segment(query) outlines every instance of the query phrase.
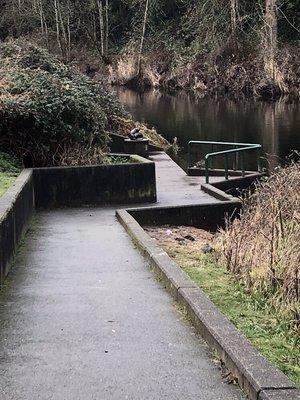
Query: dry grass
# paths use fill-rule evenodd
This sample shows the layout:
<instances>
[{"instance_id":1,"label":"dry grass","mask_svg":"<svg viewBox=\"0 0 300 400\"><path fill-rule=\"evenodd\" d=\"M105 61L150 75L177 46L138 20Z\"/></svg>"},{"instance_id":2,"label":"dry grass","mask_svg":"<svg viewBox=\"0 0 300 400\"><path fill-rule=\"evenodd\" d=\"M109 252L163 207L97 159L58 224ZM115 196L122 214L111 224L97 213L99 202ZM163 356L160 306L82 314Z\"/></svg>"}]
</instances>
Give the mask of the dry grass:
<instances>
[{"instance_id":1,"label":"dry grass","mask_svg":"<svg viewBox=\"0 0 300 400\"><path fill-rule=\"evenodd\" d=\"M135 78L137 74L137 57L134 53L130 52L125 52L118 58L114 66L109 66L108 70L110 81L114 84L123 85Z\"/></svg>"},{"instance_id":2,"label":"dry grass","mask_svg":"<svg viewBox=\"0 0 300 400\"><path fill-rule=\"evenodd\" d=\"M300 237L300 163L294 163L288 167L279 169L265 181L258 184L257 189L254 194L248 196L244 201L241 217L227 224L227 228L220 232L217 248L221 257L221 261L225 262L229 271L233 272L236 277L245 285L246 289L254 293L258 292L263 294L268 302L275 306L277 310L299 326L300 319L299 308L300 251L299 249Z\"/></svg>"},{"instance_id":3,"label":"dry grass","mask_svg":"<svg viewBox=\"0 0 300 400\"><path fill-rule=\"evenodd\" d=\"M162 148L162 149L166 150L171 147L171 144L157 132L154 128L150 129L143 124L135 121L129 118L128 119L120 117L116 117L115 120L116 125L116 129L118 133L119 134L127 137L129 132L133 129L133 128L138 127L140 128L144 136L148 138L152 144Z\"/></svg>"},{"instance_id":4,"label":"dry grass","mask_svg":"<svg viewBox=\"0 0 300 400\"><path fill-rule=\"evenodd\" d=\"M97 165L105 163L106 155L102 147L96 146L83 146L80 144L76 144L72 146L61 146L57 152L58 153L53 154L53 159L52 164L62 166L70 166L93 165Z\"/></svg>"}]
</instances>

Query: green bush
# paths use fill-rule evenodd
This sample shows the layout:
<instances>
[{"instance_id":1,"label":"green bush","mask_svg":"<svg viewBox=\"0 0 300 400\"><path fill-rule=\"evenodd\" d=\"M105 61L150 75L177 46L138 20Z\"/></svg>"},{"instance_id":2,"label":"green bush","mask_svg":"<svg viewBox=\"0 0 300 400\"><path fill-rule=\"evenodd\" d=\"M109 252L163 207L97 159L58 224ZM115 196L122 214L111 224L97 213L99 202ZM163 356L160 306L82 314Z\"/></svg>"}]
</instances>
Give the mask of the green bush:
<instances>
[{"instance_id":1,"label":"green bush","mask_svg":"<svg viewBox=\"0 0 300 400\"><path fill-rule=\"evenodd\" d=\"M0 148L20 159L28 160L34 166L56 165L60 163L60 156L79 144L83 148L104 147L108 141L108 135L117 125L116 118L126 115L116 98L111 94L103 81L95 82L71 67L65 65L45 50L23 41L15 41L6 43L0 45Z\"/></svg>"},{"instance_id":2,"label":"green bush","mask_svg":"<svg viewBox=\"0 0 300 400\"><path fill-rule=\"evenodd\" d=\"M18 160L8 154L4 153L0 151L0 172L11 174L17 174L19 173L21 168L19 163Z\"/></svg>"}]
</instances>

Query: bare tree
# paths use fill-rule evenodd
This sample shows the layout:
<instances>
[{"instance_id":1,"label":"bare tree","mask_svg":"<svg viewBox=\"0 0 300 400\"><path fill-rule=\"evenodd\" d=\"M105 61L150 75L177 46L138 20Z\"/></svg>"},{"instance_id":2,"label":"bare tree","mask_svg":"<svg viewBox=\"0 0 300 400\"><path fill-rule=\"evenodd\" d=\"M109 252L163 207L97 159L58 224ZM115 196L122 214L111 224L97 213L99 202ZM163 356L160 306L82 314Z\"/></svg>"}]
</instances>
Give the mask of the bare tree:
<instances>
[{"instance_id":1,"label":"bare tree","mask_svg":"<svg viewBox=\"0 0 300 400\"><path fill-rule=\"evenodd\" d=\"M60 29L59 12L59 0L53 0L55 17L56 31L56 36L58 45L62 53L62 47L60 35Z\"/></svg>"},{"instance_id":2,"label":"bare tree","mask_svg":"<svg viewBox=\"0 0 300 400\"><path fill-rule=\"evenodd\" d=\"M68 0L67 3L67 55L68 61L70 61L71 53L71 29L70 25L71 13L70 0Z\"/></svg>"},{"instance_id":3,"label":"bare tree","mask_svg":"<svg viewBox=\"0 0 300 400\"><path fill-rule=\"evenodd\" d=\"M109 28L109 13L108 15L109 4L108 0L106 0L106 4L105 8L106 12L106 20L105 37L105 52L107 56L108 50L108 44Z\"/></svg>"},{"instance_id":4,"label":"bare tree","mask_svg":"<svg viewBox=\"0 0 300 400\"><path fill-rule=\"evenodd\" d=\"M231 19L231 30L232 38L236 41L237 20L238 20L238 0L230 0Z\"/></svg>"},{"instance_id":5,"label":"bare tree","mask_svg":"<svg viewBox=\"0 0 300 400\"><path fill-rule=\"evenodd\" d=\"M101 51L101 55L104 56L104 26L103 13L103 9L102 0L97 0L98 10L99 17L100 33Z\"/></svg>"},{"instance_id":6,"label":"bare tree","mask_svg":"<svg viewBox=\"0 0 300 400\"><path fill-rule=\"evenodd\" d=\"M266 0L265 17L266 39L266 65L267 69L270 73L273 79L275 79L275 58L277 50L278 44L278 37L277 29L278 31L277 8L277 0Z\"/></svg>"},{"instance_id":7,"label":"bare tree","mask_svg":"<svg viewBox=\"0 0 300 400\"><path fill-rule=\"evenodd\" d=\"M141 71L141 64L143 49L145 37L147 21L148 17L149 5L149 0L146 0L145 7L143 23L142 29L142 33L140 42L140 46L138 56L137 70L137 74L140 75Z\"/></svg>"}]
</instances>

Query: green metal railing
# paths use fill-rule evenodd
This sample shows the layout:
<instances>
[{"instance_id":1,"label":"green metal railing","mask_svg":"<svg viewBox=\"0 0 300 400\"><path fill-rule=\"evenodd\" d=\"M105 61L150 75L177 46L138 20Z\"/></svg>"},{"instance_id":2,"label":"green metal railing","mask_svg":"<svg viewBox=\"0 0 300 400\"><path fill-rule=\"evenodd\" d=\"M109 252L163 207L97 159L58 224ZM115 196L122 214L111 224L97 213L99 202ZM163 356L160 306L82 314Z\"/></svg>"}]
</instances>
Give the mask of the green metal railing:
<instances>
[{"instance_id":1,"label":"green metal railing","mask_svg":"<svg viewBox=\"0 0 300 400\"><path fill-rule=\"evenodd\" d=\"M210 152L205 154L205 169L206 183L209 183L209 172L214 169L213 166L213 162L214 158L222 156L224 157L224 169L225 179L228 180L229 178L229 158L231 155L235 155L235 165L234 170L238 170L238 164L240 164L241 175L244 177L246 173L245 170L245 156L244 158L246 152L255 151L256 153L257 167L257 171L261 173L261 168L260 159L262 146L258 144L240 143L224 142L202 141L190 141L188 145L188 164L189 168L193 166L192 151L193 147L206 146L210 146L211 150ZM220 151L214 151L217 146L220 147L232 147L232 148Z\"/></svg>"}]
</instances>

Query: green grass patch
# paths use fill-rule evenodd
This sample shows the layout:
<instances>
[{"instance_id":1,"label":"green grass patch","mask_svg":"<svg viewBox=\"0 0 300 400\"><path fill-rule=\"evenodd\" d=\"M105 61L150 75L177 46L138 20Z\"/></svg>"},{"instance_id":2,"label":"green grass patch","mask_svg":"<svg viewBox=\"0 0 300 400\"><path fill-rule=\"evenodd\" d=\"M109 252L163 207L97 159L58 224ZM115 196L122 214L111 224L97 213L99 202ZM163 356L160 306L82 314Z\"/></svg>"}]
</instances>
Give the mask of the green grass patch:
<instances>
[{"instance_id":1,"label":"green grass patch","mask_svg":"<svg viewBox=\"0 0 300 400\"><path fill-rule=\"evenodd\" d=\"M113 165L120 164L127 164L138 163L137 159L131 157L119 155L109 155L105 158L104 163L107 164Z\"/></svg>"},{"instance_id":2,"label":"green grass patch","mask_svg":"<svg viewBox=\"0 0 300 400\"><path fill-rule=\"evenodd\" d=\"M0 196L4 194L8 188L12 185L21 170L21 168L17 160L6 153L0 152Z\"/></svg>"},{"instance_id":3,"label":"green grass patch","mask_svg":"<svg viewBox=\"0 0 300 400\"><path fill-rule=\"evenodd\" d=\"M0 172L0 196L2 196L13 183L15 180L17 176L13 174Z\"/></svg>"},{"instance_id":4,"label":"green grass patch","mask_svg":"<svg viewBox=\"0 0 300 400\"><path fill-rule=\"evenodd\" d=\"M205 255L201 253L182 246L169 245L164 247L168 253L185 271L191 278L208 296L223 313L250 341L272 364L281 370L300 388L300 340L299 329L289 321L282 318L274 307L260 294L249 294L242 285L237 282L233 274L229 272L217 262L213 256L209 255Z\"/></svg>"}]
</instances>

